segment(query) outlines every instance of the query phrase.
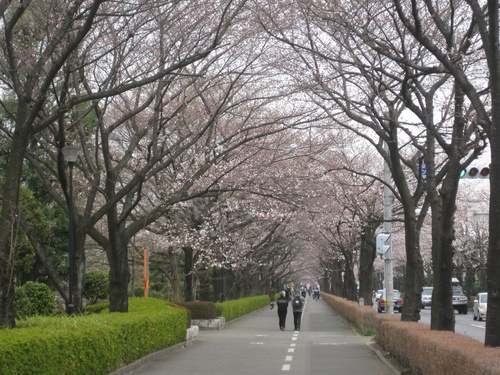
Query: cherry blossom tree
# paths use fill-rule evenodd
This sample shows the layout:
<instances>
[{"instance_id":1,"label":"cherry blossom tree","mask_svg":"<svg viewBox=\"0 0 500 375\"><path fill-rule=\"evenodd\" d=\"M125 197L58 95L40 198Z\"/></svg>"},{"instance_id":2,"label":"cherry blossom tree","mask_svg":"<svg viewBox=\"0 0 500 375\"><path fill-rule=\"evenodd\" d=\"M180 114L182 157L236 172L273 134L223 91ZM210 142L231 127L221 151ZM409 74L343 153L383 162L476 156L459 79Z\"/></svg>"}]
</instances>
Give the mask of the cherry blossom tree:
<instances>
[{"instance_id":1,"label":"cherry blossom tree","mask_svg":"<svg viewBox=\"0 0 500 375\"><path fill-rule=\"evenodd\" d=\"M421 48L419 43L398 18L398 13L390 4L369 2L353 7L348 4L331 6L296 2L297 16L306 21L291 25L288 18L279 16L273 7L265 8L269 16L262 23L273 36L287 44L297 54L304 86L308 83L314 100L336 123L349 129L368 140L390 166L394 183L394 195L402 202L406 231L406 290L403 320L419 320L420 292L423 280L423 268L418 239L420 227L431 204L433 219L433 241L434 275L438 278L436 292L451 302L451 286L450 281L452 265L453 214L460 162L466 156L465 165L475 158L485 146L484 138L475 121L460 89L451 82L442 62ZM451 303L433 311L434 329L453 329L453 311ZM466 30L459 49L468 50L477 39L466 39ZM452 97L457 101L455 111L444 99ZM421 175L423 162L426 166L427 176ZM437 103L442 105L440 111L435 111ZM416 212L418 205L422 205L417 218ZM311 72L309 76L304 76L304 69ZM383 146L383 141L388 145L387 150Z\"/></svg>"},{"instance_id":2,"label":"cherry blossom tree","mask_svg":"<svg viewBox=\"0 0 500 375\"><path fill-rule=\"evenodd\" d=\"M15 98L15 106L6 106L6 101L2 99L2 104L9 118L2 126L3 133L9 139L11 146L3 182L2 211L0 218L0 326L11 328L15 326L13 307L14 287L12 270L13 266L10 261L11 240L16 221L20 181L24 157L33 135L48 127L60 113L68 110L72 104L65 104L54 110L54 104L60 99L50 94L51 87L64 80L63 66L90 31L94 22L99 18L98 12L103 0L89 1L80 0L71 2L55 1L48 3L43 1L17 2L2 1L0 8L2 18L1 87L6 97ZM45 112L53 112L49 118L41 115Z\"/></svg>"},{"instance_id":3,"label":"cherry blossom tree","mask_svg":"<svg viewBox=\"0 0 500 375\"><path fill-rule=\"evenodd\" d=\"M473 294L473 289L476 276L478 280L479 291L483 291L487 290L487 282L486 278L488 239L488 220L489 185L487 180L462 180L457 201L457 220L455 245L456 249L456 255L454 259L456 272L456 276L462 283L465 292L470 298ZM465 274L465 280L462 279Z\"/></svg>"},{"instance_id":4,"label":"cherry blossom tree","mask_svg":"<svg viewBox=\"0 0 500 375\"><path fill-rule=\"evenodd\" d=\"M112 308L117 311L126 310L126 290L119 278L127 275L127 260L119 251L114 254L109 248L126 246L119 230L120 219L117 215L117 204L123 199L120 208L127 214L138 205L144 181L151 177L155 171L171 164L176 155L168 152L165 146L159 148L155 141L162 142L163 120L155 117L160 113L162 100L172 102L172 113L164 113L166 117L175 117L175 108L182 108L194 95L183 96L182 87L189 88L197 80L193 75L202 74L210 63L200 64L191 71L184 71L186 67L204 59L217 47L244 3L228 1L223 7L218 1L202 9L184 4L149 3L145 6L138 4L107 3L99 14L99 21L88 25L87 36L73 46L71 52L61 64L61 74L64 79L46 87L56 99L56 111L37 112L44 122L32 136L36 136L38 148L27 155L45 179L45 186L59 205L66 206L56 186L51 185L52 176L61 176L63 191L68 199L64 163L58 150L69 140L82 146L83 156L76 166L90 183L76 182L77 196L84 197L85 201L77 199L76 230L76 239L78 283L75 287L76 304L80 307L85 255L83 251L85 236L89 233L107 249L111 260ZM137 125L144 119L152 122L148 134L154 136L149 143L145 137L147 130ZM102 235L103 230L111 232L110 242ZM170 144L178 143L173 132ZM113 191L116 183L122 188L119 192ZM190 148L187 141L180 149ZM172 87L169 97L165 94L167 89ZM192 138L201 139L201 134ZM190 21L180 21L184 17ZM52 166L57 163L57 170Z\"/></svg>"}]
</instances>

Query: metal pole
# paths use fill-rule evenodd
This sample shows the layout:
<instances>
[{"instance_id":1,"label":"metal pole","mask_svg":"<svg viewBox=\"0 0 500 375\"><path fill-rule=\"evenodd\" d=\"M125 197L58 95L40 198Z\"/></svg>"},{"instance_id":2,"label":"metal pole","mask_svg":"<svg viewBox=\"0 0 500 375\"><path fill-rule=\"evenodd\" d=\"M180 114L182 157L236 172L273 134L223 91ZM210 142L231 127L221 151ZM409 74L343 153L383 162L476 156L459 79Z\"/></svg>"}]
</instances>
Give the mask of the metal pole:
<instances>
[{"instance_id":1,"label":"metal pole","mask_svg":"<svg viewBox=\"0 0 500 375\"><path fill-rule=\"evenodd\" d=\"M74 162L68 162L69 170L69 296L67 309L67 313L70 315L74 313L74 303L73 298L75 265L74 264L74 218L73 187L73 170Z\"/></svg>"},{"instance_id":2,"label":"metal pole","mask_svg":"<svg viewBox=\"0 0 500 375\"><path fill-rule=\"evenodd\" d=\"M393 276L392 253L392 211L393 195L389 185L392 180L391 172L387 160L384 163L384 183L385 181L384 190L384 218L383 231L391 235L386 243L389 247L388 251L384 255L384 278L385 276L384 284L386 292L386 301L389 301L389 308L385 311L390 314L394 314L393 287ZM384 143L384 151L389 152L387 143Z\"/></svg>"},{"instance_id":3,"label":"metal pole","mask_svg":"<svg viewBox=\"0 0 500 375\"><path fill-rule=\"evenodd\" d=\"M61 149L61 151L68 164L69 170L69 200L68 204L69 220L69 274L68 287L69 289L67 305L67 313L71 315L75 312L74 303L74 286L76 285L75 260L74 230L74 213L73 190L73 168L78 157L80 150L78 147L71 145L67 145Z\"/></svg>"},{"instance_id":4,"label":"metal pole","mask_svg":"<svg viewBox=\"0 0 500 375\"><path fill-rule=\"evenodd\" d=\"M149 252L148 250L145 246L143 250L144 266L144 297L146 298L148 297L149 281Z\"/></svg>"}]
</instances>

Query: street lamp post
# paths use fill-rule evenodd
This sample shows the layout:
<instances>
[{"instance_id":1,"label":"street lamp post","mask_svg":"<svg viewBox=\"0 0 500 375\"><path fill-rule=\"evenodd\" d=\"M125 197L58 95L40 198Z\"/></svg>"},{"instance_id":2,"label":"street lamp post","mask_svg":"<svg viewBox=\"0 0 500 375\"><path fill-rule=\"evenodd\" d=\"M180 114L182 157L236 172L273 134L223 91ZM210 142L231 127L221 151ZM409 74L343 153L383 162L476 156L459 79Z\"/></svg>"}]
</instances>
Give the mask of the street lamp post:
<instances>
[{"instance_id":1,"label":"street lamp post","mask_svg":"<svg viewBox=\"0 0 500 375\"><path fill-rule=\"evenodd\" d=\"M73 291L75 278L74 233L74 213L73 190L73 168L79 154L80 150L77 146L69 145L61 149L62 152L67 162L69 169L69 200L68 204L69 220L69 279L68 281L69 289L67 311L68 314L73 314L75 310L74 305Z\"/></svg>"}]
</instances>

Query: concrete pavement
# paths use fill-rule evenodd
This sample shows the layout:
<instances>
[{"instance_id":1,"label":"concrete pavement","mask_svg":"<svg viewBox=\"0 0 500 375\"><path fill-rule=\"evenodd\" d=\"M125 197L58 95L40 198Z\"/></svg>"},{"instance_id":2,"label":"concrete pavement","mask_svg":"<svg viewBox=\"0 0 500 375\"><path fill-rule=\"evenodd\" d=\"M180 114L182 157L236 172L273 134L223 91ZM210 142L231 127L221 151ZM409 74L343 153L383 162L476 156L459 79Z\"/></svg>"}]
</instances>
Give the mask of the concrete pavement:
<instances>
[{"instance_id":1,"label":"concrete pavement","mask_svg":"<svg viewBox=\"0 0 500 375\"><path fill-rule=\"evenodd\" d=\"M358 335L322 300L316 301L308 297L305 304L302 320L302 328L300 332L293 332L293 314L289 305L285 332L279 329L276 309L271 310L267 308L251 314L228 324L225 329L214 331L200 331L199 338L190 345L163 351L142 359L131 365L114 372L113 375L197 375L232 375L239 374L278 375L324 375L346 374L359 375L392 375L400 374L369 345L371 338Z\"/></svg>"}]
</instances>

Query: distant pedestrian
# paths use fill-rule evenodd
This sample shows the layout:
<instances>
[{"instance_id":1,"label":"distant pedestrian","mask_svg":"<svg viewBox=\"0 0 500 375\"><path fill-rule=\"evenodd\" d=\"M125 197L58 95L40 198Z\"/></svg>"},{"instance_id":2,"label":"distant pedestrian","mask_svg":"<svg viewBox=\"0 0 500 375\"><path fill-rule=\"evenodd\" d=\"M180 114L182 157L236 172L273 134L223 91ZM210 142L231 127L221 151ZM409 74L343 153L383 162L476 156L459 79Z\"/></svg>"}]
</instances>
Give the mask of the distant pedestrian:
<instances>
[{"instance_id":1,"label":"distant pedestrian","mask_svg":"<svg viewBox=\"0 0 500 375\"><path fill-rule=\"evenodd\" d=\"M304 302L305 302L303 298L298 292L294 297L292 301L292 308L294 319L294 327L295 331L300 331L301 325L301 320Z\"/></svg>"},{"instance_id":2,"label":"distant pedestrian","mask_svg":"<svg viewBox=\"0 0 500 375\"><path fill-rule=\"evenodd\" d=\"M276 293L271 289L269 293L270 307L271 311L274 307L275 301L276 300L275 295Z\"/></svg>"},{"instance_id":3,"label":"distant pedestrian","mask_svg":"<svg viewBox=\"0 0 500 375\"><path fill-rule=\"evenodd\" d=\"M276 302L277 304L277 311L279 319L279 326L282 331L286 330L285 329L285 326L288 307L289 300L286 298L286 294L283 290L280 294L280 296Z\"/></svg>"},{"instance_id":4,"label":"distant pedestrian","mask_svg":"<svg viewBox=\"0 0 500 375\"><path fill-rule=\"evenodd\" d=\"M320 296L319 289L314 289L313 292L313 300L314 298L317 302L319 300Z\"/></svg>"}]
</instances>

